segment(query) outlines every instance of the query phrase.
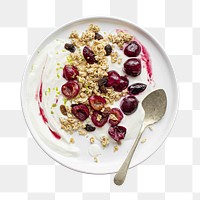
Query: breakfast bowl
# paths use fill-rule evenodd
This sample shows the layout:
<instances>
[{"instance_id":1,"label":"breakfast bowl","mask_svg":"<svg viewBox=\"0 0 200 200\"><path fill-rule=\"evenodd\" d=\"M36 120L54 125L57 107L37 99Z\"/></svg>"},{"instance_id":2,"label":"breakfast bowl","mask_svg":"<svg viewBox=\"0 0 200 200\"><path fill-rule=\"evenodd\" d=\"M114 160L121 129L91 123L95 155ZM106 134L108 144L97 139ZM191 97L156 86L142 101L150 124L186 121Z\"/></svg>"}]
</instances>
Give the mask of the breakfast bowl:
<instances>
[{"instance_id":1,"label":"breakfast bowl","mask_svg":"<svg viewBox=\"0 0 200 200\"><path fill-rule=\"evenodd\" d=\"M52 159L65 166L76 171L95 174L115 173L128 153L135 140L144 118L144 112L141 105L142 100L150 93L155 90L161 88L165 90L168 102L165 115L162 120L145 131L132 160L130 164L130 168L139 164L151 156L162 144L169 134L176 116L178 104L178 96L177 85L173 69L169 59L162 47L154 37L145 30L130 21L113 17L87 17L68 23L57 29L45 38L36 49L30 59L24 73L21 90L21 98L22 108L26 122L36 142Z\"/></svg>"}]
</instances>

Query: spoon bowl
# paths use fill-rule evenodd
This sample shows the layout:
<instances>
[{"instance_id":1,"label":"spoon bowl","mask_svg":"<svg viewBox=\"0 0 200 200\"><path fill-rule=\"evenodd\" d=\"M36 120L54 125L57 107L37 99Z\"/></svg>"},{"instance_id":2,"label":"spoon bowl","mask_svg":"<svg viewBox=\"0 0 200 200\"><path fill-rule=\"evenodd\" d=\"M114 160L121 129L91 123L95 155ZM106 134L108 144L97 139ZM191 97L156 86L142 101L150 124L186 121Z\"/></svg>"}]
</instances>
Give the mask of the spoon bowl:
<instances>
[{"instance_id":1,"label":"spoon bowl","mask_svg":"<svg viewBox=\"0 0 200 200\"><path fill-rule=\"evenodd\" d=\"M167 103L167 99L165 91L163 89L159 89L155 91L146 96L144 100L142 102L142 106L145 112L144 122L148 124L148 125L152 124L151 125L157 122L164 116L166 109Z\"/></svg>"}]
</instances>

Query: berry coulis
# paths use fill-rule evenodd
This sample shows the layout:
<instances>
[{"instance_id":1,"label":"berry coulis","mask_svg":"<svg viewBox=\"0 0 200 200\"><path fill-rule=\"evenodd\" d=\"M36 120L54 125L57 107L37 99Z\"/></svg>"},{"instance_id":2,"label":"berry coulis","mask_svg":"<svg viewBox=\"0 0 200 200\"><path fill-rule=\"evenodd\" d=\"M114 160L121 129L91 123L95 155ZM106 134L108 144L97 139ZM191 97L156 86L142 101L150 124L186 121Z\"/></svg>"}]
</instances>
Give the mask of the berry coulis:
<instances>
[{"instance_id":1,"label":"berry coulis","mask_svg":"<svg viewBox=\"0 0 200 200\"><path fill-rule=\"evenodd\" d=\"M41 108L42 99L42 95L43 97L42 92L42 80L40 85L39 92L39 99L37 98L39 109L40 113L39 113L42 118L44 122L45 123L52 134L56 139L61 139L61 136L50 128L48 124L48 120L46 116L42 107ZM38 91L37 94L34 96L38 97Z\"/></svg>"}]
</instances>

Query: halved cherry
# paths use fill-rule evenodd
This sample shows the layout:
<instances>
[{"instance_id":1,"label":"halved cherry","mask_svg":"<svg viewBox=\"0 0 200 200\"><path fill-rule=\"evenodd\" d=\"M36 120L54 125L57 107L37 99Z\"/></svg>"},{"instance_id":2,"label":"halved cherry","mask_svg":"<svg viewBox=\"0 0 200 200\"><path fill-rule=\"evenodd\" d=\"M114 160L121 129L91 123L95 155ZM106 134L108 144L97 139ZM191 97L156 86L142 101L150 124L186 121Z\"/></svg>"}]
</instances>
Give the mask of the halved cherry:
<instances>
[{"instance_id":1,"label":"halved cherry","mask_svg":"<svg viewBox=\"0 0 200 200\"><path fill-rule=\"evenodd\" d=\"M111 117L113 114L116 119L110 119L112 118L109 119L109 123L113 126L115 126L119 124L123 118L123 115L120 109L116 108L112 108L110 112L110 117Z\"/></svg>"},{"instance_id":2,"label":"halved cherry","mask_svg":"<svg viewBox=\"0 0 200 200\"><path fill-rule=\"evenodd\" d=\"M77 78L75 77L79 75L78 69L74 66L65 65L64 69L63 70L63 77L67 80L73 80Z\"/></svg>"},{"instance_id":3,"label":"halved cherry","mask_svg":"<svg viewBox=\"0 0 200 200\"><path fill-rule=\"evenodd\" d=\"M123 139L125 138L126 132L126 128L122 126L111 126L108 131L108 134L117 142L118 142Z\"/></svg>"},{"instance_id":4,"label":"halved cherry","mask_svg":"<svg viewBox=\"0 0 200 200\"><path fill-rule=\"evenodd\" d=\"M109 117L109 113L103 113L99 111L94 111L92 114L91 119L94 125L98 127L100 127L104 126L106 122L107 122Z\"/></svg>"},{"instance_id":5,"label":"halved cherry","mask_svg":"<svg viewBox=\"0 0 200 200\"><path fill-rule=\"evenodd\" d=\"M83 49L83 55L86 61L90 64L94 64L96 61L94 53L89 47L85 46Z\"/></svg>"},{"instance_id":6,"label":"halved cherry","mask_svg":"<svg viewBox=\"0 0 200 200\"><path fill-rule=\"evenodd\" d=\"M103 97L95 95L94 95L90 97L89 96L89 101L90 105L93 109L98 111L102 109L106 103L106 101Z\"/></svg>"},{"instance_id":7,"label":"halved cherry","mask_svg":"<svg viewBox=\"0 0 200 200\"><path fill-rule=\"evenodd\" d=\"M65 96L69 99L73 98L77 96L80 90L80 87L77 81L69 80L71 81L69 81L63 85L62 86L61 90L64 96Z\"/></svg>"},{"instance_id":8,"label":"halved cherry","mask_svg":"<svg viewBox=\"0 0 200 200\"><path fill-rule=\"evenodd\" d=\"M82 121L86 120L89 116L89 110L87 106L83 104L74 104L76 105L72 105L72 112L76 118L77 118L81 121Z\"/></svg>"}]
</instances>

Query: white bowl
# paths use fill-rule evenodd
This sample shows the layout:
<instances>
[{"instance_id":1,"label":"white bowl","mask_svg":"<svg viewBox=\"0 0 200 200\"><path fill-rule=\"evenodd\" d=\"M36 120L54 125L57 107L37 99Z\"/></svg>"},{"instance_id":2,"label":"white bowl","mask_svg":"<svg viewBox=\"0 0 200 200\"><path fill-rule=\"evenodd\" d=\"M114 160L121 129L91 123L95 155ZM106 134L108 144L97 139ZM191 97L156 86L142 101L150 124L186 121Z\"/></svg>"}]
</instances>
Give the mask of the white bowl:
<instances>
[{"instance_id":1,"label":"white bowl","mask_svg":"<svg viewBox=\"0 0 200 200\"><path fill-rule=\"evenodd\" d=\"M151 156L163 143L169 134L176 117L178 105L178 93L176 80L172 66L168 57L163 49L154 37L145 30L139 27L135 24L126 20L113 17L89 17L87 18L79 19L68 23L57 29L46 37L35 50L28 63L25 71L23 77L21 91L21 98L22 108L27 125L34 138L40 147L52 158L61 164L69 168L80 172L96 174L102 174L113 173L117 171L125 158L132 145L135 140L129 140L120 152L120 150L112 156L109 154L102 159L99 163L95 163L85 155L81 157L67 157L60 154L53 149L50 144L46 144L39 133L41 130L38 128L43 125L34 120L38 113L31 114L30 111L31 100L26 97L29 90L27 87L29 79L29 75L28 74L37 55L37 52L43 48L55 38L62 37L69 35L70 31L74 29L79 30L84 30L90 23L97 24L104 30L108 32L116 28L128 30L136 36L147 49L149 51L153 64L153 72L157 87L162 88L166 91L168 102L166 114L162 120L154 126L154 130L151 134L149 130L145 130L144 136L148 141L144 144L139 144L139 145L130 165L131 168L139 164ZM85 148L84 143L82 148Z\"/></svg>"}]
</instances>

